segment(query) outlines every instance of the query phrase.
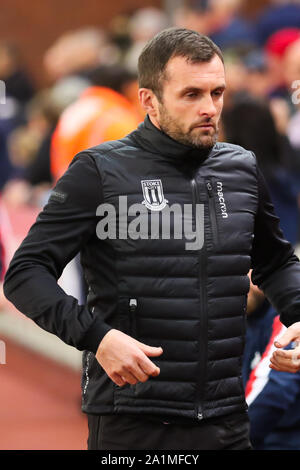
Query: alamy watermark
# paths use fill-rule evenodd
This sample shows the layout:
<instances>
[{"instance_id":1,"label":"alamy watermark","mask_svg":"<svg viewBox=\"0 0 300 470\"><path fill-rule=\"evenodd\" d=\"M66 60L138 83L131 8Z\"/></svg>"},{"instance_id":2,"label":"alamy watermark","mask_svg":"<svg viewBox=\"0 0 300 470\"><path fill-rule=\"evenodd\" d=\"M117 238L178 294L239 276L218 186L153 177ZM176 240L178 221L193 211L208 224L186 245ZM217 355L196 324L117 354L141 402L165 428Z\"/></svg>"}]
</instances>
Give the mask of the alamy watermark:
<instances>
[{"instance_id":1,"label":"alamy watermark","mask_svg":"<svg viewBox=\"0 0 300 470\"><path fill-rule=\"evenodd\" d=\"M6 345L4 341L0 340L0 365L6 364Z\"/></svg>"},{"instance_id":2,"label":"alamy watermark","mask_svg":"<svg viewBox=\"0 0 300 470\"><path fill-rule=\"evenodd\" d=\"M118 212L113 204L106 203L99 205L96 212L96 216L101 216L101 220L97 223L96 232L98 238L102 240L109 239L130 239L134 240L141 239L186 239L185 250L199 250L203 247L204 241L204 204L186 204L182 205L175 203L169 206L164 198L160 187L152 185L152 197L148 197L147 188L145 191L146 197L142 203L136 203L128 205L128 196L119 196ZM195 219L193 221L193 211L195 215Z\"/></svg>"},{"instance_id":3,"label":"alamy watermark","mask_svg":"<svg viewBox=\"0 0 300 470\"><path fill-rule=\"evenodd\" d=\"M4 81L2 80L0 80L0 104L6 104L6 86Z\"/></svg>"},{"instance_id":4,"label":"alamy watermark","mask_svg":"<svg viewBox=\"0 0 300 470\"><path fill-rule=\"evenodd\" d=\"M293 80L295 81L291 84L291 88L295 90L292 94L291 97L291 101L292 99L293 104L298 105L300 104L300 80Z\"/></svg>"}]
</instances>

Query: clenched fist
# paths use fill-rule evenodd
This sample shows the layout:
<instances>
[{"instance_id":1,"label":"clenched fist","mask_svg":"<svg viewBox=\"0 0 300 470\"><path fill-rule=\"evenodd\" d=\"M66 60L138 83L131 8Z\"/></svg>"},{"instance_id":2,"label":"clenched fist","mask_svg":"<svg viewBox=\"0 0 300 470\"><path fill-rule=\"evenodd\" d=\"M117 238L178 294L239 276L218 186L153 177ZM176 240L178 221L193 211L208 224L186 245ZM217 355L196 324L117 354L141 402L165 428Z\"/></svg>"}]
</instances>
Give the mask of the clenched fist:
<instances>
[{"instance_id":1,"label":"clenched fist","mask_svg":"<svg viewBox=\"0 0 300 470\"><path fill-rule=\"evenodd\" d=\"M123 386L127 383L132 384L139 382L146 382L150 376L159 376L160 370L148 357L153 357L161 355L163 351L161 347L152 347L142 343L122 332L113 328L103 338L97 350L96 357L99 363L113 382L119 386Z\"/></svg>"}]
</instances>

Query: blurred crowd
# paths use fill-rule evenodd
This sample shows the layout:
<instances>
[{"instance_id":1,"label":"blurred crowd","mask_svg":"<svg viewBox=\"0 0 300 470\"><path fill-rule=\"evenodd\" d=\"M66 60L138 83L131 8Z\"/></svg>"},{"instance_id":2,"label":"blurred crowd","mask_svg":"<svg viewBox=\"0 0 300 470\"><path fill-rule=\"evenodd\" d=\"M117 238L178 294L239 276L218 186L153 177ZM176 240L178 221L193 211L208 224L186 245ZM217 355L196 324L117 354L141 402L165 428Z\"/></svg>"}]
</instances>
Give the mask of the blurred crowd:
<instances>
[{"instance_id":1,"label":"blurred crowd","mask_svg":"<svg viewBox=\"0 0 300 470\"><path fill-rule=\"evenodd\" d=\"M77 152L104 141L121 138L135 128L145 118L137 98L137 59L145 43L158 32L170 26L186 27L208 35L221 48L224 55L227 79L227 88L219 139L240 145L254 152L268 184L285 236L296 248L300 240L299 222L300 204L300 0L272 0L253 17L249 18L242 14L245 0L191 0L174 3L178 6L170 11L154 8L141 8L129 14L124 13L113 18L105 30L87 25L78 30L67 31L55 41L45 53L41 66L46 70L50 86L38 90L15 45L1 40L0 45L0 80L4 81L6 88L5 101L0 95L0 201L13 208L28 205L42 207L46 202L51 188ZM262 357L272 335L275 315L262 293L252 285L249 297L249 323L244 370L245 385ZM284 439L277 429L271 440L271 444L264 443L264 437L278 425L279 420L278 416L263 434L251 435L258 448L278 447ZM271 401L271 413L275 408L281 417L288 411L278 404L282 388L278 387L278 401ZM296 426L298 436L293 445L300 449L300 413L295 408ZM290 392L294 386L295 394L287 399L289 406L295 402L299 384L289 384ZM258 331L258 320L267 322ZM263 425L270 422L261 413ZM255 401L252 396L250 410L254 409ZM257 408L253 413L258 421ZM265 385L270 377L264 377ZM263 391L264 385L256 397Z\"/></svg>"}]
</instances>

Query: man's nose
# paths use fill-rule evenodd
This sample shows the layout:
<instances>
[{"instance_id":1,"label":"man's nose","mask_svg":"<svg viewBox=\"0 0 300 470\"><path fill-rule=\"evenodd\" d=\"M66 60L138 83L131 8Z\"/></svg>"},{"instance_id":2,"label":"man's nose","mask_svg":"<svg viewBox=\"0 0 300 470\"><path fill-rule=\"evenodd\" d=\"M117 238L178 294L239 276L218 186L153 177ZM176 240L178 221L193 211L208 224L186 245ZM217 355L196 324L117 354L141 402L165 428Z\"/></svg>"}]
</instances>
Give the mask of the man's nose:
<instances>
[{"instance_id":1,"label":"man's nose","mask_svg":"<svg viewBox=\"0 0 300 470\"><path fill-rule=\"evenodd\" d=\"M198 112L200 116L206 116L211 118L215 116L217 112L217 110L214 102L212 97L209 95L202 100L201 105Z\"/></svg>"}]
</instances>

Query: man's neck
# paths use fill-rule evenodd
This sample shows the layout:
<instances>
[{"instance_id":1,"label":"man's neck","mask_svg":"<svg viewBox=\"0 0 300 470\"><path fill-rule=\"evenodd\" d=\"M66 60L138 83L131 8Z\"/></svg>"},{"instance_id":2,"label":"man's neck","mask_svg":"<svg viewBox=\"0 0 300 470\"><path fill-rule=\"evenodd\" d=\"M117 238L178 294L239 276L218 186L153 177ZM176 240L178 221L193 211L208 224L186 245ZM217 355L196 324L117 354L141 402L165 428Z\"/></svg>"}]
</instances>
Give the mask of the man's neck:
<instances>
[{"instance_id":1,"label":"man's neck","mask_svg":"<svg viewBox=\"0 0 300 470\"><path fill-rule=\"evenodd\" d=\"M161 131L161 128L159 123L156 118L152 117L148 114L149 119L153 125Z\"/></svg>"}]
</instances>

